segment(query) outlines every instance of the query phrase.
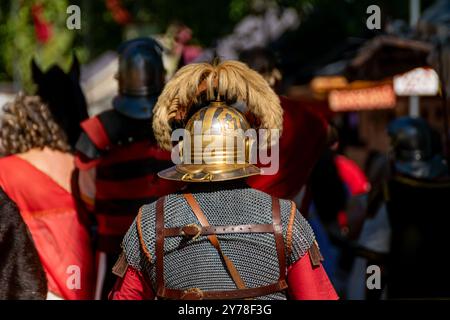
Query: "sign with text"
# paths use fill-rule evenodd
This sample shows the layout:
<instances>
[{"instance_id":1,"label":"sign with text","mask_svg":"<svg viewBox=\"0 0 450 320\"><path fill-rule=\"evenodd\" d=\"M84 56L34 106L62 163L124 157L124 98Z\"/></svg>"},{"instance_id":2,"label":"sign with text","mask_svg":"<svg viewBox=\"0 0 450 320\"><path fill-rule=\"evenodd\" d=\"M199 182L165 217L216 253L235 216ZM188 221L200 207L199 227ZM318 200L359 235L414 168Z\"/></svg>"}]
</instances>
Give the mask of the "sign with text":
<instances>
[{"instance_id":1,"label":"sign with text","mask_svg":"<svg viewBox=\"0 0 450 320\"><path fill-rule=\"evenodd\" d=\"M335 90L331 91L328 98L330 109L336 112L366 110L383 109L393 108L396 104L396 96L391 84L384 84L382 85L367 88L343 90Z\"/></svg>"}]
</instances>

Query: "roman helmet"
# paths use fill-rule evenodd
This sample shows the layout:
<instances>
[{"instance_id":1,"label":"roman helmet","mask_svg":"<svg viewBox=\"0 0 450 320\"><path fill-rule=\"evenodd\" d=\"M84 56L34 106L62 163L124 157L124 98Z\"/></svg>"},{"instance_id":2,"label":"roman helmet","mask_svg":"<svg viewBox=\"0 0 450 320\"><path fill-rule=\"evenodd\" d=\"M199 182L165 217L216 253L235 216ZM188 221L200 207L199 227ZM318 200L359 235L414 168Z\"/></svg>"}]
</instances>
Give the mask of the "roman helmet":
<instances>
[{"instance_id":1,"label":"roman helmet","mask_svg":"<svg viewBox=\"0 0 450 320\"><path fill-rule=\"evenodd\" d=\"M446 165L441 153L441 146L439 134L432 129L425 120L420 118L402 117L391 122L388 127L388 133L391 139L391 156L393 167L396 172L416 178L420 178L431 179L445 175L447 171Z\"/></svg>"},{"instance_id":2,"label":"roman helmet","mask_svg":"<svg viewBox=\"0 0 450 320\"><path fill-rule=\"evenodd\" d=\"M137 119L149 119L152 115L152 110L164 86L164 77L165 73L162 60L162 48L156 41L150 38L138 38L123 43L119 48L119 68L117 76L119 84L119 94L113 99L113 106L115 110L129 117Z\"/></svg>"},{"instance_id":3,"label":"roman helmet","mask_svg":"<svg viewBox=\"0 0 450 320\"><path fill-rule=\"evenodd\" d=\"M168 150L172 150L172 124L185 122L183 140L175 146L174 153L180 155L180 163L159 173L160 178L189 182L209 182L230 180L260 174L261 170L255 165L256 161L257 133L248 129L275 129L281 135L283 115L278 97L261 75L250 69L245 64L235 61L223 61L225 62L213 65L207 63L191 64L181 68L167 84L159 98L154 110L153 121L153 130L157 141L162 148ZM259 142L259 146L268 147L277 142L269 134L264 142ZM238 105L242 107L241 111L237 109Z\"/></svg>"},{"instance_id":4,"label":"roman helmet","mask_svg":"<svg viewBox=\"0 0 450 320\"><path fill-rule=\"evenodd\" d=\"M220 101L216 101L196 112L189 120L185 129L186 134L184 140L178 146L182 163L159 173L160 177L171 180L177 180L195 182L222 181L260 174L260 169L251 163L252 148L255 147L255 137L245 135L251 127L244 115L234 108Z\"/></svg>"}]
</instances>

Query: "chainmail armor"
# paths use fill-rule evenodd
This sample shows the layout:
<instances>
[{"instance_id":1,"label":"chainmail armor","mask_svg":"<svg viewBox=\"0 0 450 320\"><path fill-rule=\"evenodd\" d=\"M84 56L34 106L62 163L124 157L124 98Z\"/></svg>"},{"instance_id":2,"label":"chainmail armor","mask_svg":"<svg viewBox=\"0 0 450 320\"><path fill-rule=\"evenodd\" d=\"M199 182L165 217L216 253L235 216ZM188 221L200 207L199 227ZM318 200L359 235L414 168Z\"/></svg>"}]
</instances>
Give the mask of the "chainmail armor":
<instances>
[{"instance_id":1,"label":"chainmail armor","mask_svg":"<svg viewBox=\"0 0 450 320\"><path fill-rule=\"evenodd\" d=\"M164 274L167 287L177 289L199 288L203 290L230 290L237 289L218 253L205 236L201 236L194 241L179 237L165 238ZM193 193L211 226L272 223L271 196L260 191L246 187L219 189L213 184L207 183ZM274 234L264 233L257 234L233 234L217 235L223 251L234 263L247 287L251 288L270 284L278 281L279 269ZM126 235L122 244L128 264L134 268L149 275L155 290L156 282L154 263L155 257L153 254L151 264L140 247L136 221L134 221ZM193 223L200 224L181 193L166 196L164 211L166 228L183 226ZM287 266L304 256L314 241L314 233L307 222L297 210L294 220L291 253L287 258ZM156 202L142 207L141 229L144 241L150 253L155 253L155 224ZM284 240L286 245L286 234L291 208L291 202L287 200L280 200L280 206ZM286 299L286 294L279 292L256 299Z\"/></svg>"}]
</instances>

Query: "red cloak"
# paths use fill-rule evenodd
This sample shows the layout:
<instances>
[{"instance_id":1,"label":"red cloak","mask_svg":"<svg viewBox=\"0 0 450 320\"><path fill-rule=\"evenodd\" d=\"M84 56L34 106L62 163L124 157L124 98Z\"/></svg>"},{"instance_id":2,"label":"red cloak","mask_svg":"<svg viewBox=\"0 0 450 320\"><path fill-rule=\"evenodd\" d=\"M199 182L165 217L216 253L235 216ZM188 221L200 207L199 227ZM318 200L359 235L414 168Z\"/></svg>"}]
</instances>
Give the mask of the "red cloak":
<instances>
[{"instance_id":1,"label":"red cloak","mask_svg":"<svg viewBox=\"0 0 450 320\"><path fill-rule=\"evenodd\" d=\"M92 285L93 257L91 251L90 237L87 228L80 221L75 207L75 203L70 193L65 190L46 174L24 160L16 156L8 156L0 160L0 186L17 205L34 241L47 277L49 291L65 299L91 299L93 295Z\"/></svg>"}]
</instances>

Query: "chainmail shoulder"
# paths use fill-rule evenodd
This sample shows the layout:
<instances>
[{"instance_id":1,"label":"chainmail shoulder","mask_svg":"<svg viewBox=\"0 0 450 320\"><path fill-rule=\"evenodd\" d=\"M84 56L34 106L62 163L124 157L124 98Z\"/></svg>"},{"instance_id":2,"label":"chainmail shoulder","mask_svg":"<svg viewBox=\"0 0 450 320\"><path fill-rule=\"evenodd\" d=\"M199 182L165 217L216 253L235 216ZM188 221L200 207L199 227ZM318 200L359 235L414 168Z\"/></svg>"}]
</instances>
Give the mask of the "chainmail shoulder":
<instances>
[{"instance_id":1,"label":"chainmail shoulder","mask_svg":"<svg viewBox=\"0 0 450 320\"><path fill-rule=\"evenodd\" d=\"M140 271L148 270L150 266L150 262L148 258L142 249L139 238L136 217L125 235L123 240L121 246L126 258L128 265ZM151 212L156 213L156 202L141 207L140 212ZM149 227L148 223L145 226L140 225L142 229ZM155 220L153 223L153 228L148 230L155 230ZM155 236L153 233L153 241L155 240ZM150 219L145 219L148 222L150 222ZM149 252L154 252L154 245L153 250ZM141 223L142 223L144 219L141 219Z\"/></svg>"},{"instance_id":2,"label":"chainmail shoulder","mask_svg":"<svg viewBox=\"0 0 450 320\"><path fill-rule=\"evenodd\" d=\"M164 274L167 288L186 289L195 287L205 290L231 290L236 288L215 248L211 245L204 235L193 241L180 237L165 238ZM271 197L263 192L249 188L216 189L210 186L201 188L193 194L211 225L228 225L272 223ZM279 276L278 261L273 234L229 234L217 236L224 252L233 262L248 287L257 287L276 282ZM155 228L156 202L142 207L141 212L141 230L145 245L151 255L150 262L141 247L135 219L126 235L122 244L128 264L136 269L147 273L155 286L156 277L154 268L155 256L154 257L156 235ZM181 193L167 195L164 208L165 218L165 227L177 227L199 222ZM292 228L291 254L287 258L287 266L304 256L314 241L314 235L312 229L300 213L296 210ZM280 200L281 217L285 242L287 245L287 231L290 220L292 203L287 200ZM284 293L274 293L261 299L286 299Z\"/></svg>"}]
</instances>

